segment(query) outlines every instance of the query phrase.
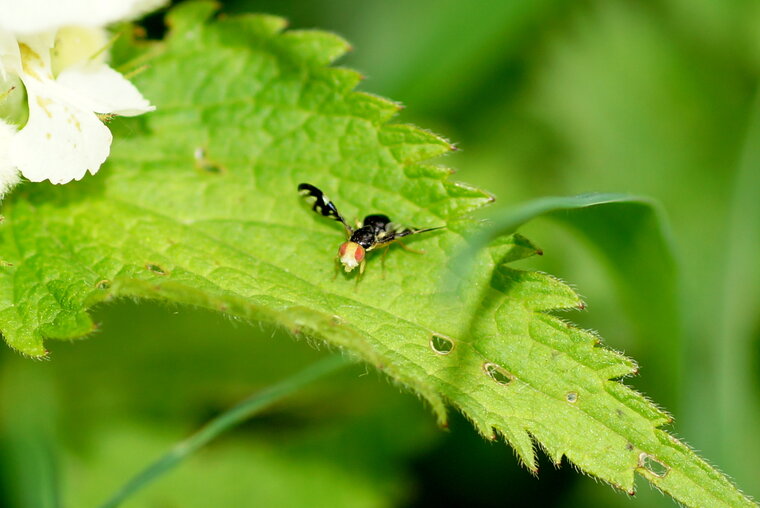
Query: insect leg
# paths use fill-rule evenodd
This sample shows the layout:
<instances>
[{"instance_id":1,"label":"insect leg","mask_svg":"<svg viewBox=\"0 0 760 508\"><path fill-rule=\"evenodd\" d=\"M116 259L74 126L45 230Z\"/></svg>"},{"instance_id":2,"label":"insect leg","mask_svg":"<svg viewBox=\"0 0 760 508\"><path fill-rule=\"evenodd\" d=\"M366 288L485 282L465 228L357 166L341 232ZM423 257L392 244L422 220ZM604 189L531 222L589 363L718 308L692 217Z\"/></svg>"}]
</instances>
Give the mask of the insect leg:
<instances>
[{"instance_id":1,"label":"insect leg","mask_svg":"<svg viewBox=\"0 0 760 508\"><path fill-rule=\"evenodd\" d=\"M385 280L385 260L388 252L390 248L389 244L384 250L381 256L381 267L382 273L381 277Z\"/></svg>"},{"instance_id":2,"label":"insect leg","mask_svg":"<svg viewBox=\"0 0 760 508\"><path fill-rule=\"evenodd\" d=\"M397 244L404 250L411 253L420 254L425 254L426 252L427 251L421 250L413 249L405 245L401 240L396 240Z\"/></svg>"},{"instance_id":3,"label":"insect leg","mask_svg":"<svg viewBox=\"0 0 760 508\"><path fill-rule=\"evenodd\" d=\"M358 291L359 281L362 279L365 268L366 263L366 259L360 263L359 268L359 273L356 275L355 280L355 287Z\"/></svg>"}]
</instances>

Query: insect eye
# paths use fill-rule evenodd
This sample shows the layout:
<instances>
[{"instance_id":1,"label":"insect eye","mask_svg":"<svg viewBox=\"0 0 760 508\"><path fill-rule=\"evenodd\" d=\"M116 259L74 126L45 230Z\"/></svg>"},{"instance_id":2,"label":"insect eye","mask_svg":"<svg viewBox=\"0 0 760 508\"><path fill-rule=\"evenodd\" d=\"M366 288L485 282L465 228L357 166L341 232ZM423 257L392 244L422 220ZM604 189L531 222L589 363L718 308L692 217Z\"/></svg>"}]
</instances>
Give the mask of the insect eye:
<instances>
[{"instance_id":1,"label":"insect eye","mask_svg":"<svg viewBox=\"0 0 760 508\"><path fill-rule=\"evenodd\" d=\"M365 255L365 250L362 246L358 245L357 244L354 254L354 256L357 262L361 262L364 259Z\"/></svg>"}]
</instances>

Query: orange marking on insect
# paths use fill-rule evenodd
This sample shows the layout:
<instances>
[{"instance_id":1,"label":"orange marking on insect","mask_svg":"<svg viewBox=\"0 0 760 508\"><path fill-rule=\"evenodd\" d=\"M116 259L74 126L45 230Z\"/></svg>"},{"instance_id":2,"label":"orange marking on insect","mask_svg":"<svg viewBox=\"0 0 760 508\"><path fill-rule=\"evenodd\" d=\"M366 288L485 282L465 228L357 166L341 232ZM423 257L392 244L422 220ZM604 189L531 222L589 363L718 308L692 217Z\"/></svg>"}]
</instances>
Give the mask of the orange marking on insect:
<instances>
[{"instance_id":1,"label":"orange marking on insect","mask_svg":"<svg viewBox=\"0 0 760 508\"><path fill-rule=\"evenodd\" d=\"M340 245L339 250L339 258L346 272L350 272L360 264L365 259L365 249L357 243L348 241Z\"/></svg>"}]
</instances>

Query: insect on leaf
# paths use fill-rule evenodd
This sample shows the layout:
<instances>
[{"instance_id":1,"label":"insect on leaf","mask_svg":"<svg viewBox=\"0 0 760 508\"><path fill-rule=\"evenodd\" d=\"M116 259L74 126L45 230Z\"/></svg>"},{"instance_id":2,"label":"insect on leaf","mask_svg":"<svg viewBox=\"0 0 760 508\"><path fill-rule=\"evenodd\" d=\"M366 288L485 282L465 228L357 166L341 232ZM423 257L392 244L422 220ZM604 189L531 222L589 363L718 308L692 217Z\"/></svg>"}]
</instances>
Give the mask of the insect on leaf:
<instances>
[{"instance_id":1,"label":"insect on leaf","mask_svg":"<svg viewBox=\"0 0 760 508\"><path fill-rule=\"evenodd\" d=\"M552 311L583 307L574 290L548 274L515 270L508 263L535 254L538 248L519 235L502 236L476 255L471 272L458 276L451 268L455 253L464 247L477 225L466 214L493 200L484 192L450 180L448 170L427 161L452 149L446 140L413 126L388 123L399 105L355 90L361 76L354 71L326 66L349 48L338 36L316 31L284 31L284 20L267 16L212 18L215 4L188 1L169 13L169 38L151 50L150 65L134 81L159 109L146 117L113 120L116 141L109 162L96 176L64 187L26 184L5 201L0 235L0 327L9 346L30 356L45 356L44 339L73 339L95 329L87 312L91 306L121 296L169 300L213 309L250 320L267 321L347 349L420 395L443 423L448 404L463 412L486 437L503 435L528 469L536 469L536 442L557 463L565 456L580 469L626 491L632 491L635 471L686 505L752 505L729 481L659 427L670 418L618 379L637 371L631 359L599 346L599 339L557 317ZM409 246L427 251L422 256L391 245L383 270L367 270L360 284L350 283L351 273L333 277L334 256L347 228L312 211L295 190L305 181L327 190L347 221L379 213L422 229L446 226L443 231L406 237ZM454 278L452 289L441 290L441 280ZM368 264L380 253L367 251Z\"/></svg>"}]
</instances>

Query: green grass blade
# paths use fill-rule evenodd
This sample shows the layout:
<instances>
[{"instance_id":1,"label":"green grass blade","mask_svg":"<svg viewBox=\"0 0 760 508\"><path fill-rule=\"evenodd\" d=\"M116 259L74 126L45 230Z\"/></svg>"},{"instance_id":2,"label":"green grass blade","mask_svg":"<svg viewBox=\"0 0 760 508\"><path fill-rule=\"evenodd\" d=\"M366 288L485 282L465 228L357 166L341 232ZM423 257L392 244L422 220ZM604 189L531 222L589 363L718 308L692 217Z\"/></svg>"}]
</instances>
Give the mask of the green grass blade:
<instances>
[{"instance_id":1,"label":"green grass blade","mask_svg":"<svg viewBox=\"0 0 760 508\"><path fill-rule=\"evenodd\" d=\"M760 440L756 431L760 426L760 408L757 397L757 375L751 358L757 358L758 309L760 309L760 264L757 259L760 248L760 201L757 196L760 191L760 94L757 94L754 107L749 117L746 136L738 170L735 177L731 210L728 223L722 294L716 339L710 342L715 363L713 406L718 409L710 413L718 425L713 434L721 437L718 452L725 467L739 478L750 483L757 480L757 473L760 469L760 455L746 450L760 450Z\"/></svg>"},{"instance_id":2,"label":"green grass blade","mask_svg":"<svg viewBox=\"0 0 760 508\"><path fill-rule=\"evenodd\" d=\"M574 196L546 197L540 198L493 213L490 217L491 226L480 238L481 242L488 238L499 235L509 234L515 231L523 224L541 215L551 215L559 217L562 212L570 212L619 203L632 204L638 203L653 207L652 201L648 199L615 193L593 193Z\"/></svg>"},{"instance_id":3,"label":"green grass blade","mask_svg":"<svg viewBox=\"0 0 760 508\"><path fill-rule=\"evenodd\" d=\"M253 416L258 412L303 388L318 379L332 373L349 364L349 360L344 356L336 355L327 358L268 388L251 396L229 410L211 420L193 435L177 444L164 455L138 473L110 498L99 507L104 508L114 508L122 503L178 465L199 449L223 433Z\"/></svg>"},{"instance_id":4,"label":"green grass blade","mask_svg":"<svg viewBox=\"0 0 760 508\"><path fill-rule=\"evenodd\" d=\"M56 408L55 387L49 373L41 365L25 366L10 362L3 362L0 374L0 407L7 408L0 415L0 472L5 472L2 484L7 482L8 488L0 492L0 506L7 500L8 506L50 508L57 508L61 506L59 495L59 466L56 448Z\"/></svg>"}]
</instances>

